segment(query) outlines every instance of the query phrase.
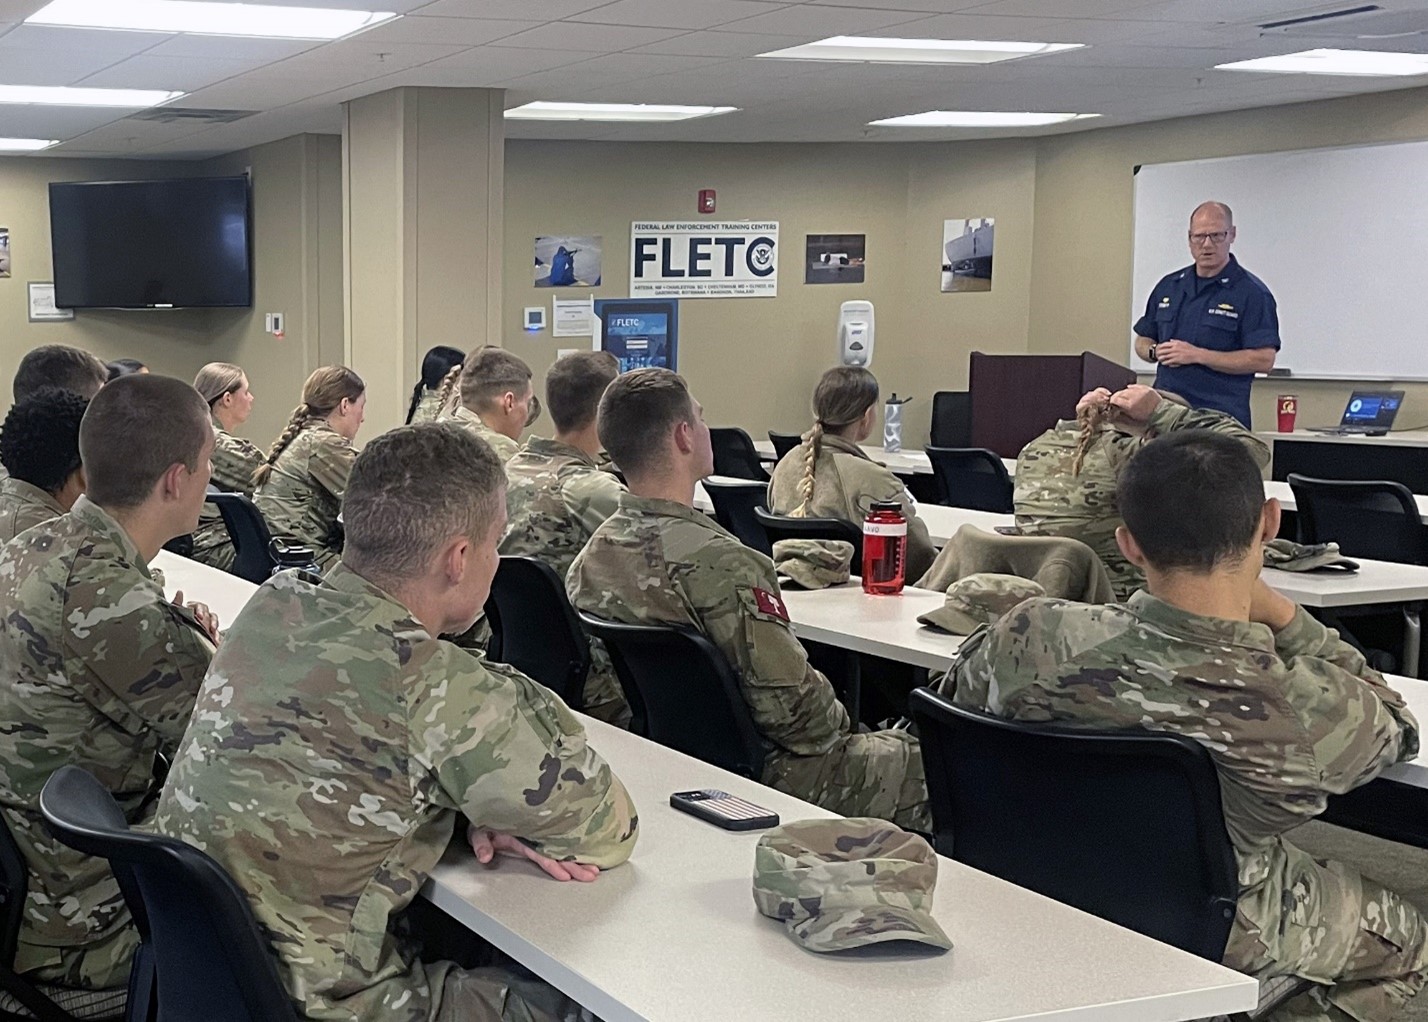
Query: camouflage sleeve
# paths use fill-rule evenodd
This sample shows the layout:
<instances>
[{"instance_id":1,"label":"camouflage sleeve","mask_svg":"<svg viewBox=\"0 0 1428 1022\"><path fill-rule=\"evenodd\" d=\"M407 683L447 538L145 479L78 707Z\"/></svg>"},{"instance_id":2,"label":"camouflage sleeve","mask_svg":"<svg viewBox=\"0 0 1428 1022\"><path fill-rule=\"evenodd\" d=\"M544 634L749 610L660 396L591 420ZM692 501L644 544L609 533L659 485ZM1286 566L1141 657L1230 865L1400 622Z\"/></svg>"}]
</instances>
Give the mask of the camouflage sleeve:
<instances>
[{"instance_id":1,"label":"camouflage sleeve","mask_svg":"<svg viewBox=\"0 0 1428 1022\"><path fill-rule=\"evenodd\" d=\"M410 712L413 757L437 780L437 798L478 825L518 836L548 856L609 868L627 860L637 834L637 815L627 790L602 759L587 743L583 727L564 704L511 667L487 663L447 643L440 643L431 662L416 669L430 671L440 682L422 687L423 697L413 702Z\"/></svg>"},{"instance_id":2,"label":"camouflage sleeve","mask_svg":"<svg viewBox=\"0 0 1428 1022\"><path fill-rule=\"evenodd\" d=\"M309 459L308 470L314 480L338 500L342 500L356 453L351 444L343 438L337 438L332 441L316 445Z\"/></svg>"},{"instance_id":3,"label":"camouflage sleeve","mask_svg":"<svg viewBox=\"0 0 1428 1022\"><path fill-rule=\"evenodd\" d=\"M591 534L616 511L620 495L627 491L615 476L602 470L596 470L583 473L564 487L565 502L570 512L581 525L586 535Z\"/></svg>"},{"instance_id":4,"label":"camouflage sleeve","mask_svg":"<svg viewBox=\"0 0 1428 1022\"><path fill-rule=\"evenodd\" d=\"M1242 442L1250 452L1261 470L1268 465L1271 457L1269 447L1253 433L1231 416L1209 409L1191 409L1164 399L1151 414L1148 424L1151 432L1156 435L1174 431L1192 429L1204 429L1230 436Z\"/></svg>"},{"instance_id":5,"label":"camouflage sleeve","mask_svg":"<svg viewBox=\"0 0 1428 1022\"><path fill-rule=\"evenodd\" d=\"M156 584L146 583L127 587L117 600L101 600L95 593L66 610L65 665L72 684L94 708L132 735L147 727L159 734L166 752L172 754L185 732L199 689L215 649L189 612L170 603Z\"/></svg>"},{"instance_id":6,"label":"camouflage sleeve","mask_svg":"<svg viewBox=\"0 0 1428 1022\"><path fill-rule=\"evenodd\" d=\"M1389 686L1380 674L1368 667L1361 654L1301 607L1292 623L1275 635L1276 650L1288 666L1290 699L1314 735L1314 746L1327 791L1340 792L1349 790L1376 776L1387 765L1416 756L1419 748L1418 726L1400 694Z\"/></svg>"},{"instance_id":7,"label":"camouflage sleeve","mask_svg":"<svg viewBox=\"0 0 1428 1022\"><path fill-rule=\"evenodd\" d=\"M789 621L771 560L732 541L708 544L701 554L717 557L720 563L707 571L709 577L721 577L728 582L689 593L696 615L710 639L724 652L740 675L746 700L756 727L767 738L795 755L822 755L850 728L849 719L826 677L812 667Z\"/></svg>"}]
</instances>

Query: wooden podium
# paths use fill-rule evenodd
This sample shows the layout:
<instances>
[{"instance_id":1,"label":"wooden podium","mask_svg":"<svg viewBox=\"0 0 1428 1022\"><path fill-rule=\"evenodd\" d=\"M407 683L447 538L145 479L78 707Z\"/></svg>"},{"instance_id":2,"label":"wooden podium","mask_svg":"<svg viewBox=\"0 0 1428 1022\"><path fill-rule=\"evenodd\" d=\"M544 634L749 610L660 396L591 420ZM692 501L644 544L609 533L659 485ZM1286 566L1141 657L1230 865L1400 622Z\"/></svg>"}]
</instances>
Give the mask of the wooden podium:
<instances>
[{"instance_id":1,"label":"wooden podium","mask_svg":"<svg viewBox=\"0 0 1428 1022\"><path fill-rule=\"evenodd\" d=\"M1086 351L1079 355L997 355L972 352L970 363L971 445L991 450L1001 457L1015 458L1026 443L1055 425L1056 420L1074 418L1075 405L1084 393L1102 386L1114 392L1136 381L1136 374L1128 368Z\"/></svg>"}]
</instances>

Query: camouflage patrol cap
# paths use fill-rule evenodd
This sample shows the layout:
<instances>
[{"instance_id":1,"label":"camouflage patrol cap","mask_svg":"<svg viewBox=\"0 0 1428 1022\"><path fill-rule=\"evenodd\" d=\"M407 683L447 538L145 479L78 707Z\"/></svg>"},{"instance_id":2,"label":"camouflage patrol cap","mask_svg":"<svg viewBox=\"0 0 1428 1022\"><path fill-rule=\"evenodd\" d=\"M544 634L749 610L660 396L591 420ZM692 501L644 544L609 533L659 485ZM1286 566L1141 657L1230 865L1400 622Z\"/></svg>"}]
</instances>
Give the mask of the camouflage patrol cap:
<instances>
[{"instance_id":1,"label":"camouflage patrol cap","mask_svg":"<svg viewBox=\"0 0 1428 1022\"><path fill-rule=\"evenodd\" d=\"M850 567L854 549L851 543L839 540L787 539L773 543L773 558L777 572L805 589L820 589L849 581L851 577Z\"/></svg>"},{"instance_id":2,"label":"camouflage patrol cap","mask_svg":"<svg viewBox=\"0 0 1428 1022\"><path fill-rule=\"evenodd\" d=\"M753 889L755 903L762 914L783 921L790 937L812 952L831 952L892 940L909 940L948 950L953 943L931 915L938 859L926 840L885 821L869 818L801 820L770 830L761 837L756 848Z\"/></svg>"},{"instance_id":3,"label":"camouflage patrol cap","mask_svg":"<svg viewBox=\"0 0 1428 1022\"><path fill-rule=\"evenodd\" d=\"M1262 565L1282 570L1303 572L1330 567L1352 572L1358 570L1359 563L1342 556L1338 544L1334 542L1314 544L1299 544L1287 539L1273 539L1263 546Z\"/></svg>"},{"instance_id":4,"label":"camouflage patrol cap","mask_svg":"<svg viewBox=\"0 0 1428 1022\"><path fill-rule=\"evenodd\" d=\"M1045 589L1035 581L1008 574L976 573L957 580L947 590L944 605L917 617L920 623L936 627L957 635L967 635L981 626L995 621L1025 600L1046 595Z\"/></svg>"}]
</instances>

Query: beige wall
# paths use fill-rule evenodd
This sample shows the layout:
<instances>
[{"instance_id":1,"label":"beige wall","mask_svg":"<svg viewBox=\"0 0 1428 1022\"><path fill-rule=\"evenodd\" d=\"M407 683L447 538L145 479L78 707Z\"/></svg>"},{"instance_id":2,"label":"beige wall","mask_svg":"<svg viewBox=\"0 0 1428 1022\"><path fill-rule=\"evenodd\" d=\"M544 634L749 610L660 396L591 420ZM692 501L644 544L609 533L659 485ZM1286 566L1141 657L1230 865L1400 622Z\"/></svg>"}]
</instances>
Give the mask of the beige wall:
<instances>
[{"instance_id":1,"label":"beige wall","mask_svg":"<svg viewBox=\"0 0 1428 1022\"><path fill-rule=\"evenodd\" d=\"M617 144L510 140L506 148L504 344L527 360L539 378L562 348L580 347L580 340L523 332L522 308L550 304L552 296L585 297L590 289L535 289L532 244L539 234L601 235L604 239L601 298L628 294L630 221L637 219L693 218L698 189L717 190L719 220L778 220L780 227L779 289L777 298L684 300L680 306L680 364L713 424L793 431L808 428L810 392L820 373L835 362L838 306L847 299L871 300L878 316L874 366L885 393L915 396L905 413L909 438L926 434L932 391L964 386L970 349L1024 351L1028 317L1035 164L1033 143L1020 141L962 145L775 145ZM998 216L996 287L991 293L943 295L938 292L943 218ZM804 238L809 233L866 233L868 271L864 285L804 285Z\"/></svg>"}]
</instances>

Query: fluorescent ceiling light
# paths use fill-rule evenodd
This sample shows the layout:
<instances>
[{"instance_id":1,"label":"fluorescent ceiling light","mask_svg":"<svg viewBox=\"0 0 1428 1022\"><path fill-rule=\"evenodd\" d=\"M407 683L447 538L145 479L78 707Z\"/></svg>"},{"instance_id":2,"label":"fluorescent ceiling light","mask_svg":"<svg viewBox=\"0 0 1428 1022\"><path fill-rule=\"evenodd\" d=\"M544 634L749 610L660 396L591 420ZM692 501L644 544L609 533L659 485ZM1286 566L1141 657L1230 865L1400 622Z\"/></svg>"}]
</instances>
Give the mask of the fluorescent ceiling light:
<instances>
[{"instance_id":1,"label":"fluorescent ceiling light","mask_svg":"<svg viewBox=\"0 0 1428 1022\"><path fill-rule=\"evenodd\" d=\"M1428 74L1428 54L1322 48L1281 55L1215 65L1217 69L1243 71L1354 76L1411 76Z\"/></svg>"},{"instance_id":2,"label":"fluorescent ceiling light","mask_svg":"<svg viewBox=\"0 0 1428 1022\"><path fill-rule=\"evenodd\" d=\"M0 137L0 151L7 152L32 152L47 149L58 144L58 140L29 139L25 138L8 138Z\"/></svg>"},{"instance_id":3,"label":"fluorescent ceiling light","mask_svg":"<svg viewBox=\"0 0 1428 1022\"><path fill-rule=\"evenodd\" d=\"M906 115L871 121L869 125L900 127L981 128L1004 127L1037 127L1096 117L1096 114L1022 112L951 111L934 110L916 114Z\"/></svg>"},{"instance_id":4,"label":"fluorescent ceiling light","mask_svg":"<svg viewBox=\"0 0 1428 1022\"><path fill-rule=\"evenodd\" d=\"M1025 57L1042 55L1080 48L1085 44L1000 41L882 38L837 36L793 47L764 53L758 56L769 58L881 63L954 64L986 64Z\"/></svg>"},{"instance_id":5,"label":"fluorescent ceiling light","mask_svg":"<svg viewBox=\"0 0 1428 1022\"><path fill-rule=\"evenodd\" d=\"M16 85L0 85L0 103L133 108L147 108L157 106L183 96L185 92L152 90Z\"/></svg>"},{"instance_id":6,"label":"fluorescent ceiling light","mask_svg":"<svg viewBox=\"0 0 1428 1022\"><path fill-rule=\"evenodd\" d=\"M396 13L186 0L55 0L24 20L27 24L172 33L320 40L334 40L396 17Z\"/></svg>"},{"instance_id":7,"label":"fluorescent ceiling light","mask_svg":"<svg viewBox=\"0 0 1428 1022\"><path fill-rule=\"evenodd\" d=\"M712 116L733 112L739 108L724 106L695 106L643 104L558 102L536 101L505 111L505 118L515 120L634 122L672 122Z\"/></svg>"}]
</instances>

